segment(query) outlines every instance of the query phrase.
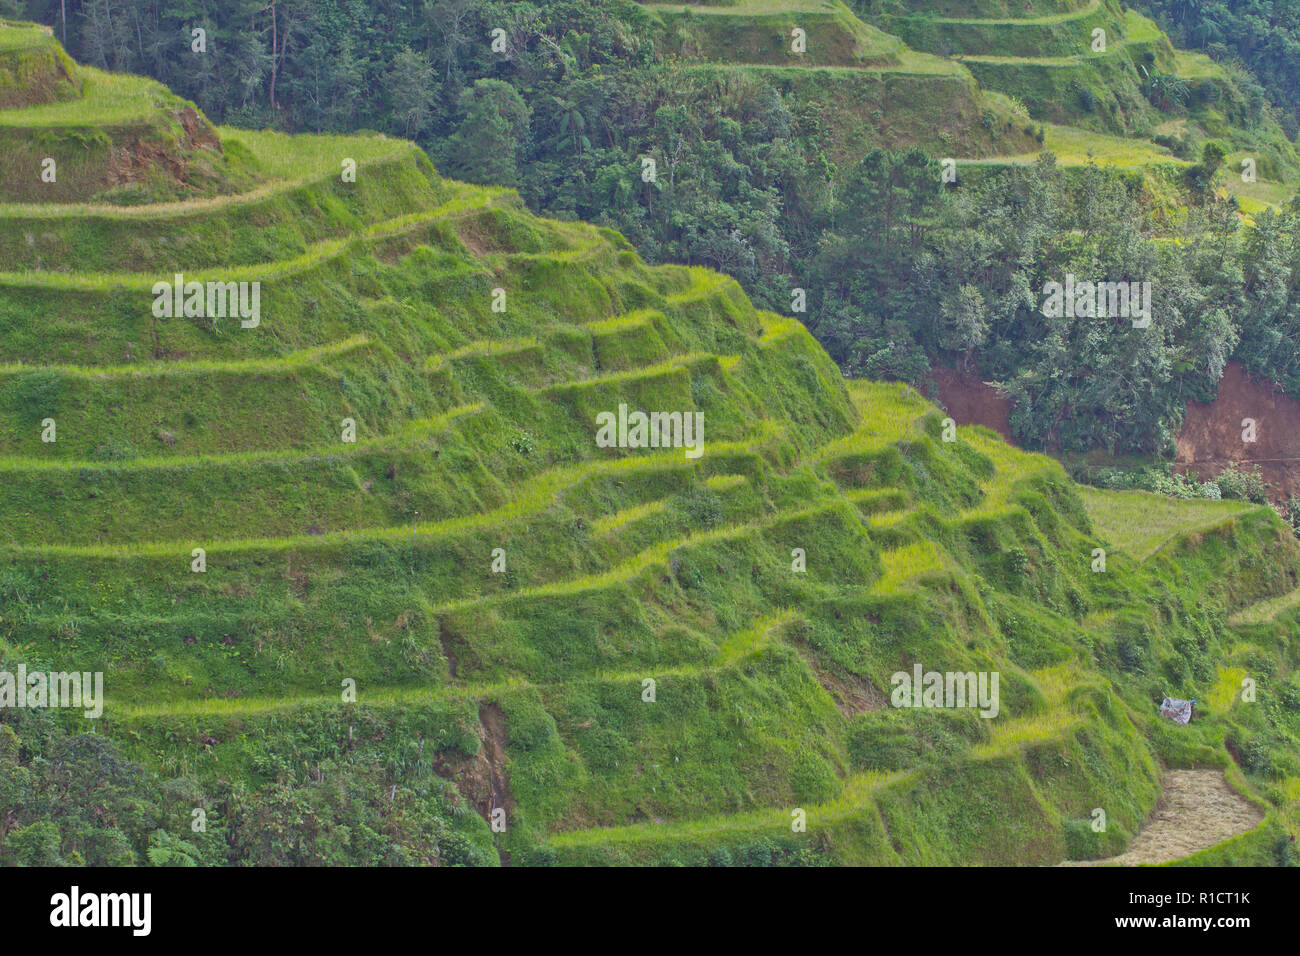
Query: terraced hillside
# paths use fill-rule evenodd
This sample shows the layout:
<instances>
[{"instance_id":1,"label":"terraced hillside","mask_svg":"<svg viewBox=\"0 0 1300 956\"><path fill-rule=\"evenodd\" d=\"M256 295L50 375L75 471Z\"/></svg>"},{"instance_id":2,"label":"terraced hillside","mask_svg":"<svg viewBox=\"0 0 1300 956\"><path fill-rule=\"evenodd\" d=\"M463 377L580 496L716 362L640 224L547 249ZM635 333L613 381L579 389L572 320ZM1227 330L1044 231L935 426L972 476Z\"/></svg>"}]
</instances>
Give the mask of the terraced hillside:
<instances>
[{"instance_id":1,"label":"terraced hillside","mask_svg":"<svg viewBox=\"0 0 1300 956\"><path fill-rule=\"evenodd\" d=\"M1213 862L1278 863L1300 801L1300 695L1292 674L1300 545L1268 508L1162 514L1159 541L1128 535L1127 498L1078 491L1052 459L1015 450L981 427L956 428L907 386L846 381L798 321L755 309L733 280L701 268L646 266L617 232L530 216L514 193L444 180L412 145L383 137L291 137L218 129L222 155L239 157L249 181L242 192L125 208L31 185L0 183L6 268L0 280L0 666L105 672L107 704L91 735L80 713L0 709L0 758L7 781L0 861L268 863L1045 863L1119 855L1158 800L1162 767L1219 766L1264 812L1259 827L1202 857ZM889 706L893 675L914 668L999 674L997 713ZM601 447L598 417L622 408L704 416L700 447ZM196 307L158 315L177 273L184 282L260 283L257 322ZM1192 728L1159 721L1153 703L1167 693L1206 701ZM59 105L70 123L96 124L98 107L88 93ZM1239 699L1243 676L1259 683L1261 705Z\"/></svg>"},{"instance_id":2,"label":"terraced hillside","mask_svg":"<svg viewBox=\"0 0 1300 956\"><path fill-rule=\"evenodd\" d=\"M724 73L742 67L747 73L780 79L782 90L798 90L802 98L826 103L835 161L852 162L871 146L917 146L970 167L991 168L1029 162L1046 149L1066 166L1091 163L1144 172L1148 192L1162 197L1207 141L1221 141L1229 152L1222 189L1233 192L1247 214L1286 202L1300 180L1300 157L1272 118L1254 119L1249 95L1229 69L1201 54L1177 50L1153 22L1115 0L1054 0L1030 5L968 0L858 0L848 6L829 0L745 0L729 4L645 4L665 24L657 45ZM796 28L806 33L806 51L796 55L791 39ZM1236 174L1247 157L1256 164L1250 182ZM1176 104L1186 115L1165 111Z\"/></svg>"},{"instance_id":3,"label":"terraced hillside","mask_svg":"<svg viewBox=\"0 0 1300 956\"><path fill-rule=\"evenodd\" d=\"M977 157L1028 151L1036 145L1033 127L1025 118L1016 123L1009 107L985 94L963 64L915 49L859 18L839 0L748 0L728 5L642 4L656 16L656 49L683 58L695 73L713 78L721 91L755 76L825 110L829 152L837 162L853 162L872 146L917 146L945 153L963 145L963 156ZM795 48L801 30L803 47Z\"/></svg>"},{"instance_id":4,"label":"terraced hillside","mask_svg":"<svg viewBox=\"0 0 1300 956\"><path fill-rule=\"evenodd\" d=\"M239 156L225 156L216 132L194 107L151 80L75 66L45 27L5 24L0 20L0 107L4 107L0 128L0 150L6 161L0 169L0 194L13 201L36 202L100 201L125 206L161 199L205 197L231 192L248 184L250 177Z\"/></svg>"},{"instance_id":5,"label":"terraced hillside","mask_svg":"<svg viewBox=\"0 0 1300 956\"><path fill-rule=\"evenodd\" d=\"M13 24L4 32L0 47L0 106L8 108L72 99L81 92L75 79L76 69L70 58L53 39L51 30L30 25Z\"/></svg>"},{"instance_id":6,"label":"terraced hillside","mask_svg":"<svg viewBox=\"0 0 1300 956\"><path fill-rule=\"evenodd\" d=\"M1045 146L1065 165L1089 162L1147 171L1151 183L1169 179L1169 169L1197 157L1202 143L1215 139L1227 144L1231 174L1224 178L1223 187L1235 193L1247 214L1291 197L1300 174L1295 148L1271 119L1253 120L1248 92L1229 69L1200 54L1175 49L1153 21L1113 0L1058 0L1032 5L968 2L863 0L862 13L915 48L948 56L967 66L984 88L1011 96L1013 105L1045 123ZM1245 157L1257 164L1256 177L1248 181L1238 174Z\"/></svg>"},{"instance_id":7,"label":"terraced hillside","mask_svg":"<svg viewBox=\"0 0 1300 956\"><path fill-rule=\"evenodd\" d=\"M1140 128L1156 113L1140 89L1144 71L1169 71L1173 65L1173 51L1167 39L1148 21L1131 11L1123 12L1117 2L1096 0L1081 6L1063 3L1057 13L1022 18L936 17L925 13L883 17L885 23L915 47L949 55L966 64L984 86L1021 97L1034 115L1058 122L1072 122L1100 130L1121 133Z\"/></svg>"}]
</instances>

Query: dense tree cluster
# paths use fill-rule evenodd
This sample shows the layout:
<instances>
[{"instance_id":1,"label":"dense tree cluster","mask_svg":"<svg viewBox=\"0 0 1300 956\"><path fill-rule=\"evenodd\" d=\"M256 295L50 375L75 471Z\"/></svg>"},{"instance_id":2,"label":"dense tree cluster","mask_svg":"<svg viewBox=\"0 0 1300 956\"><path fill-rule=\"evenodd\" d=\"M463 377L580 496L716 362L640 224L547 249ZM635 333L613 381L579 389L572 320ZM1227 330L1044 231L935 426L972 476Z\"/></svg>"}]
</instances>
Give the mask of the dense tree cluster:
<instances>
[{"instance_id":1,"label":"dense tree cluster","mask_svg":"<svg viewBox=\"0 0 1300 956\"><path fill-rule=\"evenodd\" d=\"M808 266L808 281L827 296L809 322L848 373L916 379L927 369L927 354L956 353L960 361L1001 382L1016 402L1011 427L1028 445L1154 452L1167 450L1187 399L1209 397L1230 356L1241 355L1255 372L1300 388L1291 315L1289 251L1300 222L1294 214L1262 216L1259 228L1242 237L1231 206L1211 199L1191 211L1172 240L1144 236L1140 208L1123 180L1091 167L1071 173L1057 168L1050 158L938 194L939 164L923 155L872 152L850 174L842 221L867 224L828 238ZM1151 327L1139 328L1130 317L1087 315L1045 316L1045 286L1072 275L1089 282L1152 283ZM1259 297L1272 295L1269 329L1236 318L1266 310ZM1258 270L1279 270L1268 284L1258 282Z\"/></svg>"}]
</instances>

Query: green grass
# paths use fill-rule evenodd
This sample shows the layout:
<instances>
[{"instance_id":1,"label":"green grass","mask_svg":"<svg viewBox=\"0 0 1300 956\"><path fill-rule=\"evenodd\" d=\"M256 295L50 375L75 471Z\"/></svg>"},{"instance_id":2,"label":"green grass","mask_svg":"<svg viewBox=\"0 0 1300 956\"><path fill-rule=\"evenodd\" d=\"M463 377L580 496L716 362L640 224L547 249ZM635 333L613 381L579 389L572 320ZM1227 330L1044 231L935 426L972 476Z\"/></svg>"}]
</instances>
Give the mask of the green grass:
<instances>
[{"instance_id":1,"label":"green grass","mask_svg":"<svg viewBox=\"0 0 1300 956\"><path fill-rule=\"evenodd\" d=\"M646 5L663 25L656 43L660 46L689 58L699 57L711 62L780 65L806 63L811 65L851 67L892 63L904 46L900 40L861 20L843 3L832 0L788 4L747 0L739 6L689 7L669 5ZM804 53L792 52L793 30L804 29L808 41Z\"/></svg>"},{"instance_id":2,"label":"green grass","mask_svg":"<svg viewBox=\"0 0 1300 956\"><path fill-rule=\"evenodd\" d=\"M283 277L308 270L340 255L357 239L376 239L391 238L439 219L444 219L483 209L503 194L502 190L466 190L463 194L428 210L406 214L368 225L354 235L317 242L305 251L285 260L226 268L219 272L211 267L187 274L186 281L254 282ZM107 292L118 289L150 290L159 279L157 272L79 272L71 273L26 271L22 272L0 272L0 285L37 287L70 291Z\"/></svg>"},{"instance_id":3,"label":"green grass","mask_svg":"<svg viewBox=\"0 0 1300 956\"><path fill-rule=\"evenodd\" d=\"M0 108L11 108L73 99L81 93L81 83L76 75L76 67L46 28L25 24L0 25Z\"/></svg>"},{"instance_id":4,"label":"green grass","mask_svg":"<svg viewBox=\"0 0 1300 956\"><path fill-rule=\"evenodd\" d=\"M945 565L945 561L933 542L925 541L896 550L885 552L882 556L884 574L875 586L878 591L885 594L899 591L908 586L917 578L926 574L943 571Z\"/></svg>"},{"instance_id":5,"label":"green grass","mask_svg":"<svg viewBox=\"0 0 1300 956\"><path fill-rule=\"evenodd\" d=\"M693 3L642 3L647 9L680 12L687 9L694 15L715 16L747 16L795 12L822 12L842 6L830 0L732 0L732 2L708 5Z\"/></svg>"},{"instance_id":6,"label":"green grass","mask_svg":"<svg viewBox=\"0 0 1300 956\"><path fill-rule=\"evenodd\" d=\"M1176 74L1183 79L1222 79L1225 75L1223 68L1207 55L1185 50L1175 50L1175 56Z\"/></svg>"},{"instance_id":7,"label":"green grass","mask_svg":"<svg viewBox=\"0 0 1300 956\"><path fill-rule=\"evenodd\" d=\"M55 45L50 29L33 24L8 21L0 21L0 51L23 49L33 46Z\"/></svg>"},{"instance_id":8,"label":"green grass","mask_svg":"<svg viewBox=\"0 0 1300 956\"><path fill-rule=\"evenodd\" d=\"M235 144L247 149L265 181L253 189L204 199L153 203L136 206L84 203L0 203L0 218L26 217L55 219L103 216L116 220L147 219L152 221L201 216L212 212L225 213L229 207L254 203L285 191L286 187L301 186L324 179L339 180L342 158L356 159L359 172L358 181L365 184L364 167L419 154L413 144L379 134L322 136L305 138L269 131L257 131L227 127L216 127L223 144Z\"/></svg>"},{"instance_id":9,"label":"green grass","mask_svg":"<svg viewBox=\"0 0 1300 956\"><path fill-rule=\"evenodd\" d=\"M112 126L137 123L143 124L151 120L157 111L178 107L184 102L155 81L133 75L109 73L89 67L80 67L80 74L84 84L82 97L78 99L0 111L0 128L11 127L34 129L75 126Z\"/></svg>"},{"instance_id":10,"label":"green grass","mask_svg":"<svg viewBox=\"0 0 1300 956\"><path fill-rule=\"evenodd\" d=\"M1066 10L1035 16L1016 18L966 18L954 17L930 18L938 22L968 24L1003 25L1042 24L1052 24L1070 21L1088 16L1097 11L1102 5L1102 0L1089 0L1085 5L1073 10Z\"/></svg>"},{"instance_id":11,"label":"green grass","mask_svg":"<svg viewBox=\"0 0 1300 956\"><path fill-rule=\"evenodd\" d=\"M1230 623L1237 625L1263 624L1273 621L1282 615L1300 606L1300 588L1280 596L1263 601L1237 612L1230 619Z\"/></svg>"},{"instance_id":12,"label":"green grass","mask_svg":"<svg viewBox=\"0 0 1300 956\"><path fill-rule=\"evenodd\" d=\"M1248 503L1233 501L1175 499L1143 491L1111 491L1080 486L1080 495L1094 525L1103 539L1139 560L1146 560L1176 537L1214 527L1259 507Z\"/></svg>"},{"instance_id":13,"label":"green grass","mask_svg":"<svg viewBox=\"0 0 1300 956\"><path fill-rule=\"evenodd\" d=\"M885 29L902 37L911 47L951 56L1007 56L1019 58L1056 55L1072 56L1088 52L1093 28L1101 27L1106 30L1111 41L1119 41L1123 30L1123 23L1115 3L1092 0L1075 10L1066 10L1025 17L937 17L926 14L886 16L881 24Z\"/></svg>"},{"instance_id":14,"label":"green grass","mask_svg":"<svg viewBox=\"0 0 1300 956\"><path fill-rule=\"evenodd\" d=\"M1040 150L1013 156L978 159L957 159L959 165L1033 164L1042 152L1051 152L1061 166L1075 166L1093 163L1101 167L1138 168L1154 164L1190 165L1191 161L1177 159L1166 149L1147 140L1097 132L1051 123L1044 123L1045 139Z\"/></svg>"},{"instance_id":15,"label":"green grass","mask_svg":"<svg viewBox=\"0 0 1300 956\"><path fill-rule=\"evenodd\" d=\"M1145 43L1167 42L1163 33L1153 20L1132 9L1125 9L1125 26L1127 42L1134 44Z\"/></svg>"}]
</instances>

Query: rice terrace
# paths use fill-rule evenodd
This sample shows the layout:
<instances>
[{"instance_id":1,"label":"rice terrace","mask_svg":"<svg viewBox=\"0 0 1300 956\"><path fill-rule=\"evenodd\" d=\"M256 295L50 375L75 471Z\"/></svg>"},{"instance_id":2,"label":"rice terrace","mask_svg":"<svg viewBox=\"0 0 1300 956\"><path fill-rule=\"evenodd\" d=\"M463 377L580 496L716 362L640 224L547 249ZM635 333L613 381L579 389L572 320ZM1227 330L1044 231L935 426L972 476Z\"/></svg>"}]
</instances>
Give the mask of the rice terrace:
<instances>
[{"instance_id":1,"label":"rice terrace","mask_svg":"<svg viewBox=\"0 0 1300 956\"><path fill-rule=\"evenodd\" d=\"M0 0L0 863L7 867L793 866L1043 868L1045 883L1128 866L1295 867L1300 816L1300 431L1300 202L1300 63L1266 60L1265 38L1300 31L1300 2L1246 24L1253 1L1223 0L1193 14L1166 0L748 0L641 4L625 0L245 3Z\"/></svg>"}]
</instances>

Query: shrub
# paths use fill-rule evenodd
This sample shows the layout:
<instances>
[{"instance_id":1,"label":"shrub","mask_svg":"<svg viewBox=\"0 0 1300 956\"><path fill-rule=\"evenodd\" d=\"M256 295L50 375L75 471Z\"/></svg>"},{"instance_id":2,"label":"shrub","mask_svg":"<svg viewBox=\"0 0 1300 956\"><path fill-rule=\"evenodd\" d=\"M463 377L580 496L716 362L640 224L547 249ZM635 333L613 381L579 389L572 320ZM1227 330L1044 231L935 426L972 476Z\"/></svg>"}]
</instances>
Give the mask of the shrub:
<instances>
[{"instance_id":1,"label":"shrub","mask_svg":"<svg viewBox=\"0 0 1300 956\"><path fill-rule=\"evenodd\" d=\"M1274 507L1283 519L1292 529L1295 534L1300 538L1300 499L1293 495L1284 503Z\"/></svg>"},{"instance_id":2,"label":"shrub","mask_svg":"<svg viewBox=\"0 0 1300 956\"><path fill-rule=\"evenodd\" d=\"M849 726L847 747L851 763L855 769L889 771L906 769L916 763L922 754L920 744L901 727L883 722L868 715L858 715Z\"/></svg>"},{"instance_id":3,"label":"shrub","mask_svg":"<svg viewBox=\"0 0 1300 956\"><path fill-rule=\"evenodd\" d=\"M141 458L140 452L128 442L116 439L112 439L97 446L93 449L91 456L94 460L107 462L112 461L127 461Z\"/></svg>"},{"instance_id":4,"label":"shrub","mask_svg":"<svg viewBox=\"0 0 1300 956\"><path fill-rule=\"evenodd\" d=\"M1125 671L1133 672L1142 670L1142 664L1146 649L1144 640L1128 635L1123 635L1116 641L1116 652L1120 668Z\"/></svg>"},{"instance_id":5,"label":"shrub","mask_svg":"<svg viewBox=\"0 0 1300 956\"><path fill-rule=\"evenodd\" d=\"M1263 738L1257 737L1249 741L1242 749L1242 756L1241 765L1246 771L1266 777L1271 771L1271 757L1270 750Z\"/></svg>"},{"instance_id":6,"label":"shrub","mask_svg":"<svg viewBox=\"0 0 1300 956\"><path fill-rule=\"evenodd\" d=\"M525 751L541 749L559 737L554 719L538 702L520 699L512 700L506 715L509 741L510 745Z\"/></svg>"},{"instance_id":7,"label":"shrub","mask_svg":"<svg viewBox=\"0 0 1300 956\"><path fill-rule=\"evenodd\" d=\"M51 821L38 821L26 827L12 831L7 838L3 862L15 866L34 866L45 867L62 865L64 861L60 854L61 834L56 824Z\"/></svg>"},{"instance_id":8,"label":"shrub","mask_svg":"<svg viewBox=\"0 0 1300 956\"><path fill-rule=\"evenodd\" d=\"M1067 858L1073 860L1088 860L1097 859L1104 856L1103 835L1093 830L1090 819L1071 819L1065 821L1063 827Z\"/></svg>"},{"instance_id":9,"label":"shrub","mask_svg":"<svg viewBox=\"0 0 1300 956\"><path fill-rule=\"evenodd\" d=\"M753 843L737 848L736 855L737 861L741 866L756 867L766 867L772 865L774 855L779 848L773 842L765 838L761 838Z\"/></svg>"},{"instance_id":10,"label":"shrub","mask_svg":"<svg viewBox=\"0 0 1300 956\"><path fill-rule=\"evenodd\" d=\"M1257 465L1247 471L1235 464L1230 464L1216 477L1215 482L1221 491L1224 498L1247 500L1257 503L1267 503L1267 491L1270 486L1263 478Z\"/></svg>"},{"instance_id":11,"label":"shrub","mask_svg":"<svg viewBox=\"0 0 1300 956\"><path fill-rule=\"evenodd\" d=\"M722 520L722 500L713 492L705 488L694 488L679 497L679 508L693 526L707 529L714 527Z\"/></svg>"},{"instance_id":12,"label":"shrub","mask_svg":"<svg viewBox=\"0 0 1300 956\"><path fill-rule=\"evenodd\" d=\"M520 431L510 442L511 446L516 452L526 455L532 454L535 449L535 443L532 435L525 431Z\"/></svg>"},{"instance_id":13,"label":"shrub","mask_svg":"<svg viewBox=\"0 0 1300 956\"><path fill-rule=\"evenodd\" d=\"M795 757L790 774L790 784L796 799L814 803L822 803L832 798L837 790L838 781L831 767L821 756L811 750L801 750Z\"/></svg>"}]
</instances>

